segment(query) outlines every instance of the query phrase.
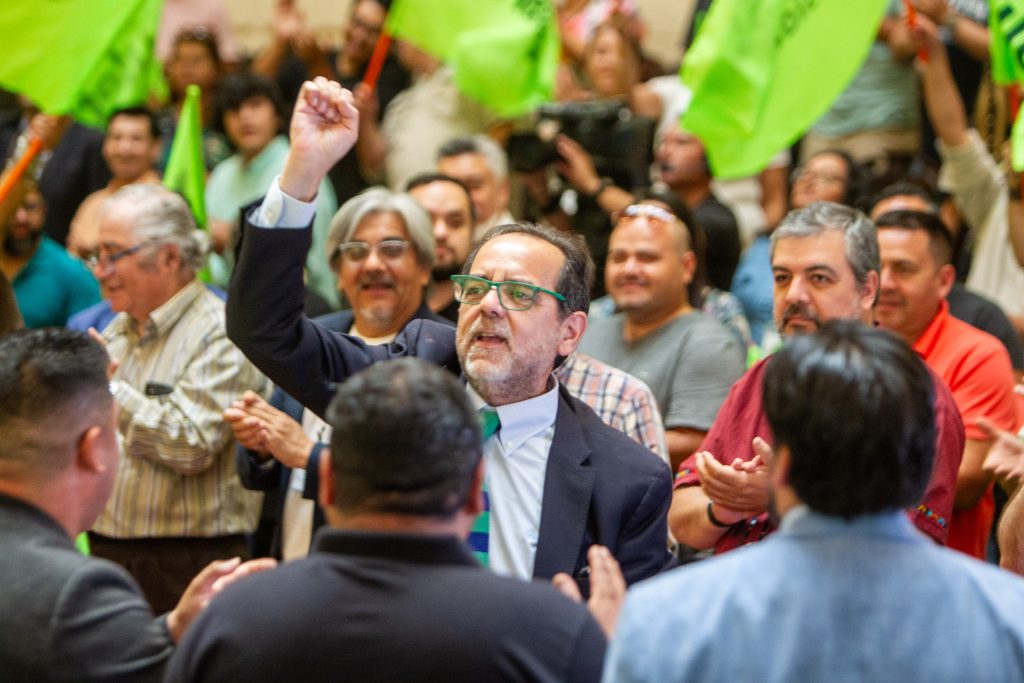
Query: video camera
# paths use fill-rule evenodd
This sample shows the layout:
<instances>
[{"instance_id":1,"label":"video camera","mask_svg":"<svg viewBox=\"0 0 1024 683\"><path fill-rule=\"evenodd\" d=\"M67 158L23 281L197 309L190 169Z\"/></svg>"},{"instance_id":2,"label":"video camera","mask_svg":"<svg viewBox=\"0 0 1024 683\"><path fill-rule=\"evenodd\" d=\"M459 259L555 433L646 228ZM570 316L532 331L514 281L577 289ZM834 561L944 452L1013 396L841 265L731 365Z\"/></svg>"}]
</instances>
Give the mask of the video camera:
<instances>
[{"instance_id":1,"label":"video camera","mask_svg":"<svg viewBox=\"0 0 1024 683\"><path fill-rule=\"evenodd\" d=\"M592 156L598 175L611 178L616 185L630 191L649 186L649 168L652 162L652 151L656 121L650 118L634 116L625 104L602 102L575 103L544 105L538 108L536 115L537 121L534 132L512 134L508 141L508 155L513 171L530 172L543 168L559 160L555 142L558 134L564 134L578 143Z\"/></svg>"}]
</instances>

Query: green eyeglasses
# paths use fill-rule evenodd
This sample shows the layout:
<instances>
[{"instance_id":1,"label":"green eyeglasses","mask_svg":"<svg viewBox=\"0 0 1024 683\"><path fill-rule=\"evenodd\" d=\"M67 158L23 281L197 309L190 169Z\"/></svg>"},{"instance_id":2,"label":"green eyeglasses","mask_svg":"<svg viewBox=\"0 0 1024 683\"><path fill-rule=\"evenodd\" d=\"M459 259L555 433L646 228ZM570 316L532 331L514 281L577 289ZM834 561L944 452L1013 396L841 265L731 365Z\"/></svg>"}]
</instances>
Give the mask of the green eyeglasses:
<instances>
[{"instance_id":1,"label":"green eyeglasses","mask_svg":"<svg viewBox=\"0 0 1024 683\"><path fill-rule=\"evenodd\" d=\"M524 311L530 309L535 303L539 292L545 293L564 303L566 298L561 294L532 284L513 281L495 282L479 277L459 274L450 276L456 287L455 297L460 303L474 305L480 304L492 288L497 290L500 305L507 310L518 311Z\"/></svg>"}]
</instances>

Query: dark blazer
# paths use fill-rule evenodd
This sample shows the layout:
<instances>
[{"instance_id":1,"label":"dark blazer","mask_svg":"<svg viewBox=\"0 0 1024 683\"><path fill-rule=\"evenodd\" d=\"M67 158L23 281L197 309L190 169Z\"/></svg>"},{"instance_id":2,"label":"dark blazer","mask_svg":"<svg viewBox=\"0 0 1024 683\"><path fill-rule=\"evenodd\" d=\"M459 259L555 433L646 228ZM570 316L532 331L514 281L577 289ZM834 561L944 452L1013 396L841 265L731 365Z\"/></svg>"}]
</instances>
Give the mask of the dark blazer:
<instances>
[{"instance_id":1,"label":"dark blazer","mask_svg":"<svg viewBox=\"0 0 1024 683\"><path fill-rule=\"evenodd\" d=\"M668 467L649 451L604 423L585 404L561 391L553 441L548 460L534 576L545 579L562 570L576 577L585 594L590 589L585 579L586 549L593 543L606 545L619 562L629 584L651 576L673 564L667 548L667 514L671 498L671 477ZM417 356L460 374L453 328L430 321L414 320L388 345L368 346L358 339L329 330L305 317L302 312L302 263L310 242L310 229L261 229L245 225L226 307L228 337L274 382L318 414L323 415L336 383L376 362L406 356Z\"/></svg>"},{"instance_id":2,"label":"dark blazer","mask_svg":"<svg viewBox=\"0 0 1024 683\"><path fill-rule=\"evenodd\" d=\"M291 469L275 459L265 460L261 454L237 444L236 449L236 467L243 486L251 490L272 492L271 510L264 509L265 513L269 512L273 527L269 552L274 558L282 559L282 526L284 504L290 481ZM326 444L316 441L309 454L302 497L318 503L320 456ZM278 387L271 396L270 404L301 424L304 407L300 402ZM346 334L354 322L354 315L350 309L317 317L314 321L330 330ZM410 319L428 319L450 324L447 320L433 314L425 304L421 305ZM326 523L320 505L314 507L313 533Z\"/></svg>"},{"instance_id":3,"label":"dark blazer","mask_svg":"<svg viewBox=\"0 0 1024 683\"><path fill-rule=\"evenodd\" d=\"M309 557L245 579L225 589L191 627L168 665L167 681L398 681L507 681L596 682L600 677L605 646L604 636L583 605L573 603L550 586L499 577L481 568L463 543L454 537L344 531L326 528L319 531Z\"/></svg>"},{"instance_id":4,"label":"dark blazer","mask_svg":"<svg viewBox=\"0 0 1024 683\"><path fill-rule=\"evenodd\" d=\"M136 582L120 567L108 561L82 555L58 523L33 505L0 493L0 585L0 679L9 683L51 681L159 681L173 646L164 618L155 619Z\"/></svg>"}]
</instances>

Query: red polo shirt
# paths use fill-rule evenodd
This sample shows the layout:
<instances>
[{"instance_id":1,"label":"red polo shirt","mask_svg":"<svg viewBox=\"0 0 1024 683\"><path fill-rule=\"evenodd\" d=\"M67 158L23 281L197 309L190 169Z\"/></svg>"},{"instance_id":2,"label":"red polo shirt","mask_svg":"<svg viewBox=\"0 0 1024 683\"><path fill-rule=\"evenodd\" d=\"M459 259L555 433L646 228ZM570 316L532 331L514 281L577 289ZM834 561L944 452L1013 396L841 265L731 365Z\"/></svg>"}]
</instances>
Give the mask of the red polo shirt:
<instances>
[{"instance_id":1,"label":"red polo shirt","mask_svg":"<svg viewBox=\"0 0 1024 683\"><path fill-rule=\"evenodd\" d=\"M947 302L942 301L939 311L912 346L948 385L961 415L967 439L987 440L987 435L975 425L978 417L985 416L1001 429L1016 431L1019 425L1018 405L1013 392L1014 374L1005 347L994 337L950 315ZM978 504L967 510L953 511L947 545L983 560L994 516L994 503L991 484Z\"/></svg>"}]
</instances>

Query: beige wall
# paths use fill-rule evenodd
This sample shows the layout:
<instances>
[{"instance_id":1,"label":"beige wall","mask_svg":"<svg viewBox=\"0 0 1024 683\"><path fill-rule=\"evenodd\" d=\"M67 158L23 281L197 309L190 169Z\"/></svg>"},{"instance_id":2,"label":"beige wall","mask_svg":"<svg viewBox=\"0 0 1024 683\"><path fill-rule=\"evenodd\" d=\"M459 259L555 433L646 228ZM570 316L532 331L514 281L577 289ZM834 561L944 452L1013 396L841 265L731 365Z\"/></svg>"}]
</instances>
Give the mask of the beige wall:
<instances>
[{"instance_id":1,"label":"beige wall","mask_svg":"<svg viewBox=\"0 0 1024 683\"><path fill-rule=\"evenodd\" d=\"M678 62L680 55L680 44L695 0L635 0L640 8L648 30L646 46L653 56L670 66ZM235 25L238 40L246 50L256 51L272 38L271 26L274 0L224 0ZM306 16L307 22L316 29L326 43L336 43L340 41L340 26L347 15L351 0L296 0Z\"/></svg>"}]
</instances>

